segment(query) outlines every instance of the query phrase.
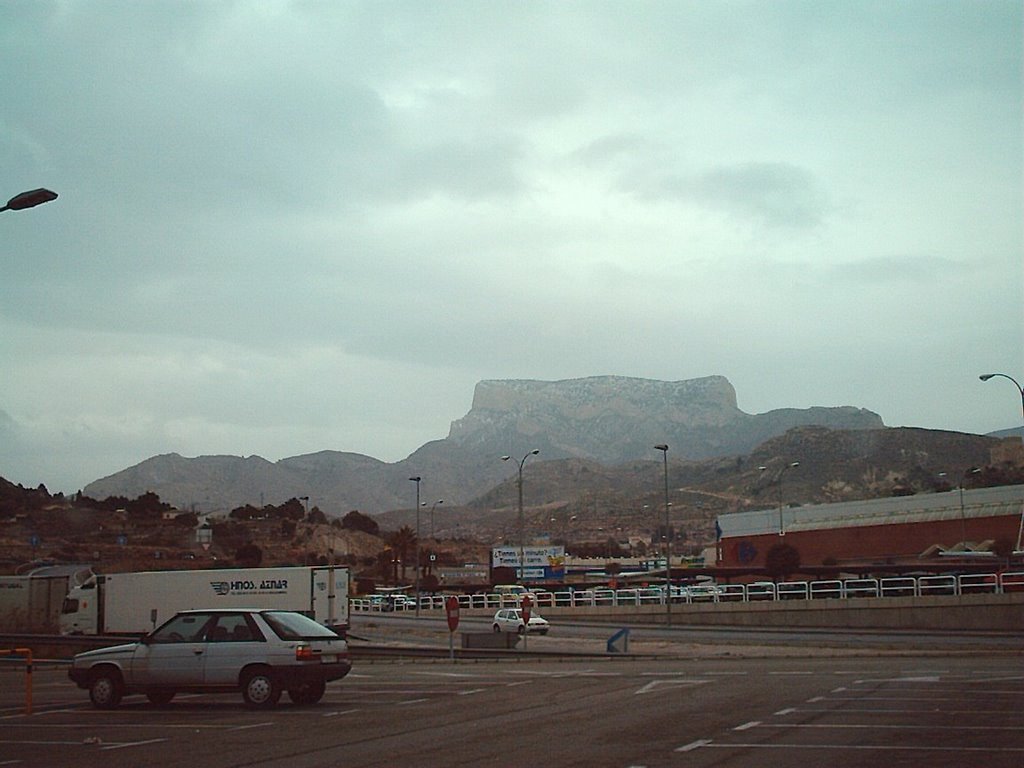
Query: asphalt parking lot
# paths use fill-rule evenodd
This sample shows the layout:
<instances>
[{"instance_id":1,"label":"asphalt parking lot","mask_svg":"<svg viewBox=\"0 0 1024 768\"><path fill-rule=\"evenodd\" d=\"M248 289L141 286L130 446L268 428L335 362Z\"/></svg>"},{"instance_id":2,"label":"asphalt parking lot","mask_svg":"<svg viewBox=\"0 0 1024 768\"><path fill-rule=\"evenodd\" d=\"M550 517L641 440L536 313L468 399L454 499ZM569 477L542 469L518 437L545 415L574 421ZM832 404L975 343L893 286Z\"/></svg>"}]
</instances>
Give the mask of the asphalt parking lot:
<instances>
[{"instance_id":1,"label":"asphalt parking lot","mask_svg":"<svg viewBox=\"0 0 1024 768\"><path fill-rule=\"evenodd\" d=\"M156 708L140 697L129 697L118 711L96 711L60 668L38 667L33 676L33 715L23 713L23 671L9 664L0 668L0 766L50 767L58 765L113 768L132 766L302 768L337 766L514 766L540 763L553 766L787 766L828 765L832 768L885 765L1018 767L1024 763L1024 665L1019 655L891 656L892 658L557 660L375 662L363 664L344 680L331 684L323 701L313 708L282 704L270 711L247 710L238 695L180 696L167 708Z\"/></svg>"}]
</instances>

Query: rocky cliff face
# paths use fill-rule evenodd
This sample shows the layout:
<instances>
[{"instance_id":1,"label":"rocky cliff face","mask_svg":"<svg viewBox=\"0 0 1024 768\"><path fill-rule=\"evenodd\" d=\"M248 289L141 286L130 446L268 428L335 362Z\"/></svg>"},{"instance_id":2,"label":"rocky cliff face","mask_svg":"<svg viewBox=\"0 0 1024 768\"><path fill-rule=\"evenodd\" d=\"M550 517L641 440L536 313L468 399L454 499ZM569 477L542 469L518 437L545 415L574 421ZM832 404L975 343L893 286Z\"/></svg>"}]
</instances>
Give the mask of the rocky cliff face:
<instances>
[{"instance_id":1,"label":"rocky cliff face","mask_svg":"<svg viewBox=\"0 0 1024 768\"><path fill-rule=\"evenodd\" d=\"M87 495L98 497L156 492L163 500L183 508L228 509L247 503L280 503L292 497L307 496L328 515L341 516L353 509L368 513L413 506L410 475L422 475L424 498L444 499L446 505L465 504L508 478L514 468L499 458L506 454L519 458L536 447L542 452L536 460L579 459L611 465L637 460L654 460L654 444L669 443L672 459L702 459L748 453L765 440L782 434L792 427L813 425L839 429L869 429L885 427L877 414L853 407L788 409L753 415L738 410L736 392L728 380L720 376L673 382L609 376L550 382L522 380L482 381L477 385L471 410L452 424L448 438L423 445L402 462L387 464L359 454L329 451L271 462L254 457L215 456L186 459L176 455L159 456L85 487Z\"/></svg>"},{"instance_id":2,"label":"rocky cliff face","mask_svg":"<svg viewBox=\"0 0 1024 768\"><path fill-rule=\"evenodd\" d=\"M585 458L604 463L618 463L648 456L654 443L669 443L675 458L701 459L750 451L760 443L795 426L816 425L839 429L868 429L885 427L879 415L853 407L778 410L758 415L746 414L737 407L736 391L728 380L720 376L672 382L610 376L552 382L519 380L479 382L469 414L453 423L447 440L461 446L506 446L505 452L541 448L547 458Z\"/></svg>"}]
</instances>

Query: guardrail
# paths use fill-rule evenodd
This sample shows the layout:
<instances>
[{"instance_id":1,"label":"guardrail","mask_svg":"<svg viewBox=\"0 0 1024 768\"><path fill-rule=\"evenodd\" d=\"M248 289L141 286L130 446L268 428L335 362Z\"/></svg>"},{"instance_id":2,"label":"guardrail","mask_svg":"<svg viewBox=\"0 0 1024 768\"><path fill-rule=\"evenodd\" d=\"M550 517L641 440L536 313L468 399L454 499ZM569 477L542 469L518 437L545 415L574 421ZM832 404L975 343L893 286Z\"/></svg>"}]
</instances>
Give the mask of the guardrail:
<instances>
[{"instance_id":1,"label":"guardrail","mask_svg":"<svg viewBox=\"0 0 1024 768\"><path fill-rule=\"evenodd\" d=\"M672 587L672 603L683 604L787 600L916 597L988 593L1024 592L1024 571L1013 572L844 579L809 581L756 582L745 584L725 584L705 583ZM566 607L665 605L665 586L620 589L598 588L580 590L540 591L532 593L535 608ZM350 598L350 609L357 612L406 611L417 609L414 598L401 596L388 600L375 597ZM457 595L461 609L496 609L518 606L519 596L488 593ZM447 595L422 595L418 604L421 610L444 610Z\"/></svg>"}]
</instances>

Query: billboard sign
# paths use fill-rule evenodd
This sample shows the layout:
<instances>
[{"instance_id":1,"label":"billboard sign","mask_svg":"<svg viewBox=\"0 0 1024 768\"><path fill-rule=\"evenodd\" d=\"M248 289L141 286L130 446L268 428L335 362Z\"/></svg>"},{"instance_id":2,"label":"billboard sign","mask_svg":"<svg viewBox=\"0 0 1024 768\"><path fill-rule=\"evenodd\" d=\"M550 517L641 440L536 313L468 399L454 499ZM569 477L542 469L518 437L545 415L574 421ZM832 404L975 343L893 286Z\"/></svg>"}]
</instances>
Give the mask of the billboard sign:
<instances>
[{"instance_id":1,"label":"billboard sign","mask_svg":"<svg viewBox=\"0 0 1024 768\"><path fill-rule=\"evenodd\" d=\"M523 552L525 563L520 561L520 547L497 547L492 549L491 561L492 567L514 568L521 581L533 580L538 581L560 579L564 578L565 551L563 546L549 546L545 547L524 547Z\"/></svg>"}]
</instances>

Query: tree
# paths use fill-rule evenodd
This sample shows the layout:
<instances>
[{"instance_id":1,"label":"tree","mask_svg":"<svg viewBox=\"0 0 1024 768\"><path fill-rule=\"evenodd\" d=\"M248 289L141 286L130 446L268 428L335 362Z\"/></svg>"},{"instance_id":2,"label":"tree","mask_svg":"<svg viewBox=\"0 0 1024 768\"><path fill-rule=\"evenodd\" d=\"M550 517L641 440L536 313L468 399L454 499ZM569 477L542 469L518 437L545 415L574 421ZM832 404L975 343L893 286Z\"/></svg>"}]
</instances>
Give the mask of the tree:
<instances>
[{"instance_id":1,"label":"tree","mask_svg":"<svg viewBox=\"0 0 1024 768\"><path fill-rule=\"evenodd\" d=\"M775 579L786 578L791 574L799 570L801 563L799 551L794 547L788 544L776 544L769 549L766 555L766 571Z\"/></svg>"},{"instance_id":2,"label":"tree","mask_svg":"<svg viewBox=\"0 0 1024 768\"><path fill-rule=\"evenodd\" d=\"M360 531L376 536L379 535L379 525L370 517L361 513L356 510L352 510L343 517L341 523L343 528Z\"/></svg>"},{"instance_id":3,"label":"tree","mask_svg":"<svg viewBox=\"0 0 1024 768\"><path fill-rule=\"evenodd\" d=\"M411 552L414 550L416 542L416 533L408 526L404 526L397 531L393 532L387 537L386 541L392 548L401 564L401 570L402 580L405 580L407 564L411 557Z\"/></svg>"},{"instance_id":4,"label":"tree","mask_svg":"<svg viewBox=\"0 0 1024 768\"><path fill-rule=\"evenodd\" d=\"M314 506L310 511L307 517L306 522L313 524L327 524L327 520L326 516L318 507Z\"/></svg>"},{"instance_id":5,"label":"tree","mask_svg":"<svg viewBox=\"0 0 1024 768\"><path fill-rule=\"evenodd\" d=\"M258 567L262 562L262 558L263 554L261 548L255 544L250 542L242 546L236 551L235 556L236 563L242 567Z\"/></svg>"}]
</instances>

